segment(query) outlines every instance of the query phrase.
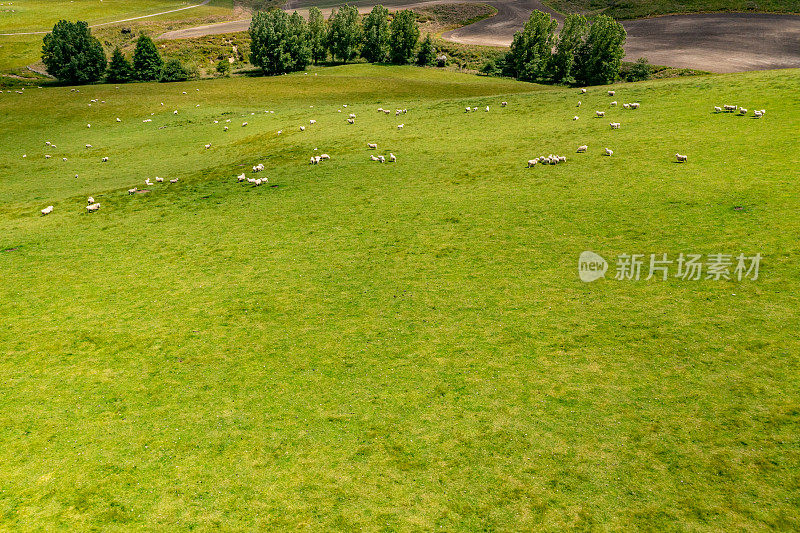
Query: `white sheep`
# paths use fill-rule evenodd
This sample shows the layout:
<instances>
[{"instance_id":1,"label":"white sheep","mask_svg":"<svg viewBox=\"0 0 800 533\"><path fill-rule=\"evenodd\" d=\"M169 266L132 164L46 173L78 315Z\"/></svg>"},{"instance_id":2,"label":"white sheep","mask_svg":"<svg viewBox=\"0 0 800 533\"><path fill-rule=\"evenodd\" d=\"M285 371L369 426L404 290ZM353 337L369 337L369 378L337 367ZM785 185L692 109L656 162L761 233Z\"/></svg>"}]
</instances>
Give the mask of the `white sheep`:
<instances>
[{"instance_id":1,"label":"white sheep","mask_svg":"<svg viewBox=\"0 0 800 533\"><path fill-rule=\"evenodd\" d=\"M135 187L133 188L128 190L128 194L131 195L136 193L138 189Z\"/></svg>"},{"instance_id":2,"label":"white sheep","mask_svg":"<svg viewBox=\"0 0 800 533\"><path fill-rule=\"evenodd\" d=\"M505 107L509 104L505 101L501 102L501 107Z\"/></svg>"},{"instance_id":3,"label":"white sheep","mask_svg":"<svg viewBox=\"0 0 800 533\"><path fill-rule=\"evenodd\" d=\"M488 112L489 112L490 109L489 106L486 106L485 111Z\"/></svg>"},{"instance_id":4,"label":"white sheep","mask_svg":"<svg viewBox=\"0 0 800 533\"><path fill-rule=\"evenodd\" d=\"M164 179L160 177L157 177L155 178L156 182L161 183L165 180Z\"/></svg>"},{"instance_id":5,"label":"white sheep","mask_svg":"<svg viewBox=\"0 0 800 533\"><path fill-rule=\"evenodd\" d=\"M612 101L610 104L610 106L617 106L618 102L616 101Z\"/></svg>"},{"instance_id":6,"label":"white sheep","mask_svg":"<svg viewBox=\"0 0 800 533\"><path fill-rule=\"evenodd\" d=\"M86 206L87 212L91 213L92 212L98 211L100 208L100 204L98 203L93 203L91 204Z\"/></svg>"},{"instance_id":7,"label":"white sheep","mask_svg":"<svg viewBox=\"0 0 800 533\"><path fill-rule=\"evenodd\" d=\"M91 124L87 124L87 128L91 128Z\"/></svg>"},{"instance_id":8,"label":"white sheep","mask_svg":"<svg viewBox=\"0 0 800 533\"><path fill-rule=\"evenodd\" d=\"M174 184L175 183L176 183L180 180L177 178L173 178L175 179L170 179L169 182Z\"/></svg>"},{"instance_id":9,"label":"white sheep","mask_svg":"<svg viewBox=\"0 0 800 533\"><path fill-rule=\"evenodd\" d=\"M348 124L354 124L354 120L353 118L350 118L346 119Z\"/></svg>"},{"instance_id":10,"label":"white sheep","mask_svg":"<svg viewBox=\"0 0 800 533\"><path fill-rule=\"evenodd\" d=\"M248 125L248 121L247 123L246 121L242 123L242 127L246 127Z\"/></svg>"},{"instance_id":11,"label":"white sheep","mask_svg":"<svg viewBox=\"0 0 800 533\"><path fill-rule=\"evenodd\" d=\"M320 160L330 160L330 156L327 154L324 153L319 156Z\"/></svg>"},{"instance_id":12,"label":"white sheep","mask_svg":"<svg viewBox=\"0 0 800 533\"><path fill-rule=\"evenodd\" d=\"M612 129L619 129L620 127L620 123L616 122L611 122L609 124Z\"/></svg>"},{"instance_id":13,"label":"white sheep","mask_svg":"<svg viewBox=\"0 0 800 533\"><path fill-rule=\"evenodd\" d=\"M50 141L46 141L45 144L47 146L51 146L51 142Z\"/></svg>"},{"instance_id":14,"label":"white sheep","mask_svg":"<svg viewBox=\"0 0 800 533\"><path fill-rule=\"evenodd\" d=\"M49 214L53 211L54 207L51 205L41 210L42 217L43 216L45 216Z\"/></svg>"},{"instance_id":15,"label":"white sheep","mask_svg":"<svg viewBox=\"0 0 800 533\"><path fill-rule=\"evenodd\" d=\"M582 145L577 148L577 153L585 153L588 149L588 145Z\"/></svg>"},{"instance_id":16,"label":"white sheep","mask_svg":"<svg viewBox=\"0 0 800 533\"><path fill-rule=\"evenodd\" d=\"M581 94L586 94L587 90L588 89L583 88L580 90Z\"/></svg>"},{"instance_id":17,"label":"white sheep","mask_svg":"<svg viewBox=\"0 0 800 533\"><path fill-rule=\"evenodd\" d=\"M397 161L396 156L392 153L390 151L389 157L389 161L391 162L395 162Z\"/></svg>"},{"instance_id":18,"label":"white sheep","mask_svg":"<svg viewBox=\"0 0 800 533\"><path fill-rule=\"evenodd\" d=\"M368 143L367 145L369 149L377 149L377 144L375 143Z\"/></svg>"},{"instance_id":19,"label":"white sheep","mask_svg":"<svg viewBox=\"0 0 800 533\"><path fill-rule=\"evenodd\" d=\"M530 168L534 166L538 163L538 159L532 159L527 161L527 168Z\"/></svg>"},{"instance_id":20,"label":"white sheep","mask_svg":"<svg viewBox=\"0 0 800 533\"><path fill-rule=\"evenodd\" d=\"M742 107L742 108L739 109L739 114L744 116L745 115L747 114L748 110L748 109Z\"/></svg>"},{"instance_id":21,"label":"white sheep","mask_svg":"<svg viewBox=\"0 0 800 533\"><path fill-rule=\"evenodd\" d=\"M149 178L146 178L145 183L146 186L152 186L152 183Z\"/></svg>"},{"instance_id":22,"label":"white sheep","mask_svg":"<svg viewBox=\"0 0 800 533\"><path fill-rule=\"evenodd\" d=\"M623 103L623 108L628 109L630 108L630 104L628 103Z\"/></svg>"},{"instance_id":23,"label":"white sheep","mask_svg":"<svg viewBox=\"0 0 800 533\"><path fill-rule=\"evenodd\" d=\"M312 119L309 122L310 125L312 125L316 124L316 120Z\"/></svg>"},{"instance_id":24,"label":"white sheep","mask_svg":"<svg viewBox=\"0 0 800 533\"><path fill-rule=\"evenodd\" d=\"M92 197L88 197L87 200L87 204L91 204L95 203L95 199Z\"/></svg>"},{"instance_id":25,"label":"white sheep","mask_svg":"<svg viewBox=\"0 0 800 533\"><path fill-rule=\"evenodd\" d=\"M116 122L121 122L121 119L117 117L116 120Z\"/></svg>"},{"instance_id":26,"label":"white sheep","mask_svg":"<svg viewBox=\"0 0 800 533\"><path fill-rule=\"evenodd\" d=\"M582 103L581 101L578 101L576 107L581 107Z\"/></svg>"},{"instance_id":27,"label":"white sheep","mask_svg":"<svg viewBox=\"0 0 800 533\"><path fill-rule=\"evenodd\" d=\"M465 112L469 113L471 111L471 107L469 106L468 105L465 109Z\"/></svg>"},{"instance_id":28,"label":"white sheep","mask_svg":"<svg viewBox=\"0 0 800 533\"><path fill-rule=\"evenodd\" d=\"M608 96L613 96L615 95L615 91L611 90L608 91Z\"/></svg>"},{"instance_id":29,"label":"white sheep","mask_svg":"<svg viewBox=\"0 0 800 533\"><path fill-rule=\"evenodd\" d=\"M571 120L576 121L580 118L577 116L573 116L573 119Z\"/></svg>"},{"instance_id":30,"label":"white sheep","mask_svg":"<svg viewBox=\"0 0 800 533\"><path fill-rule=\"evenodd\" d=\"M718 113L722 112L722 108L718 106L714 106L714 112Z\"/></svg>"},{"instance_id":31,"label":"white sheep","mask_svg":"<svg viewBox=\"0 0 800 533\"><path fill-rule=\"evenodd\" d=\"M229 127L228 129L228 126L224 126L223 131L228 131Z\"/></svg>"},{"instance_id":32,"label":"white sheep","mask_svg":"<svg viewBox=\"0 0 800 533\"><path fill-rule=\"evenodd\" d=\"M64 157L61 159L65 162L68 160L66 159L68 158Z\"/></svg>"},{"instance_id":33,"label":"white sheep","mask_svg":"<svg viewBox=\"0 0 800 533\"><path fill-rule=\"evenodd\" d=\"M175 109L173 112L174 115L177 115L178 113L177 109L176 111Z\"/></svg>"},{"instance_id":34,"label":"white sheep","mask_svg":"<svg viewBox=\"0 0 800 533\"><path fill-rule=\"evenodd\" d=\"M400 129L404 128L404 124L400 124L396 127L399 129Z\"/></svg>"},{"instance_id":35,"label":"white sheep","mask_svg":"<svg viewBox=\"0 0 800 533\"><path fill-rule=\"evenodd\" d=\"M607 156L611 156L613 155L613 151L607 148L605 148L605 155Z\"/></svg>"},{"instance_id":36,"label":"white sheep","mask_svg":"<svg viewBox=\"0 0 800 533\"><path fill-rule=\"evenodd\" d=\"M759 110L755 110L754 113L754 118L761 118L763 115L761 111Z\"/></svg>"},{"instance_id":37,"label":"white sheep","mask_svg":"<svg viewBox=\"0 0 800 533\"><path fill-rule=\"evenodd\" d=\"M632 102L634 103L630 103L630 109L637 109L640 107L640 103L636 102Z\"/></svg>"},{"instance_id":38,"label":"white sheep","mask_svg":"<svg viewBox=\"0 0 800 533\"><path fill-rule=\"evenodd\" d=\"M378 156L378 161L379 159L380 163L385 163L385 157L383 155L379 155L381 156Z\"/></svg>"},{"instance_id":39,"label":"white sheep","mask_svg":"<svg viewBox=\"0 0 800 533\"><path fill-rule=\"evenodd\" d=\"M108 162L109 160L109 158L107 157L103 157L102 160L102 162Z\"/></svg>"},{"instance_id":40,"label":"white sheep","mask_svg":"<svg viewBox=\"0 0 800 533\"><path fill-rule=\"evenodd\" d=\"M245 181L246 177L247 176L243 173L237 176L237 182L240 182Z\"/></svg>"},{"instance_id":41,"label":"white sheep","mask_svg":"<svg viewBox=\"0 0 800 533\"><path fill-rule=\"evenodd\" d=\"M209 143L210 144L205 144L205 149L209 149L211 148L211 144Z\"/></svg>"},{"instance_id":42,"label":"white sheep","mask_svg":"<svg viewBox=\"0 0 800 533\"><path fill-rule=\"evenodd\" d=\"M45 159L50 159L51 157L51 155L45 155Z\"/></svg>"},{"instance_id":43,"label":"white sheep","mask_svg":"<svg viewBox=\"0 0 800 533\"><path fill-rule=\"evenodd\" d=\"M300 132L305 131L305 126L300 126L300 131L302 131Z\"/></svg>"},{"instance_id":44,"label":"white sheep","mask_svg":"<svg viewBox=\"0 0 800 533\"><path fill-rule=\"evenodd\" d=\"M596 117L600 118L605 116L605 112L603 111L596 111Z\"/></svg>"},{"instance_id":45,"label":"white sheep","mask_svg":"<svg viewBox=\"0 0 800 533\"><path fill-rule=\"evenodd\" d=\"M92 146L91 144L87 144L86 143L85 148L89 149L93 147Z\"/></svg>"},{"instance_id":46,"label":"white sheep","mask_svg":"<svg viewBox=\"0 0 800 533\"><path fill-rule=\"evenodd\" d=\"M378 157L375 156L371 154L370 157L371 160L373 161L377 161L379 160Z\"/></svg>"},{"instance_id":47,"label":"white sheep","mask_svg":"<svg viewBox=\"0 0 800 533\"><path fill-rule=\"evenodd\" d=\"M317 158L312 156L311 158L310 156L310 164L316 164L320 161Z\"/></svg>"},{"instance_id":48,"label":"white sheep","mask_svg":"<svg viewBox=\"0 0 800 533\"><path fill-rule=\"evenodd\" d=\"M678 153L675 154L675 155L677 162L681 163L683 162L687 162L688 160L688 156L686 155L682 155Z\"/></svg>"}]
</instances>

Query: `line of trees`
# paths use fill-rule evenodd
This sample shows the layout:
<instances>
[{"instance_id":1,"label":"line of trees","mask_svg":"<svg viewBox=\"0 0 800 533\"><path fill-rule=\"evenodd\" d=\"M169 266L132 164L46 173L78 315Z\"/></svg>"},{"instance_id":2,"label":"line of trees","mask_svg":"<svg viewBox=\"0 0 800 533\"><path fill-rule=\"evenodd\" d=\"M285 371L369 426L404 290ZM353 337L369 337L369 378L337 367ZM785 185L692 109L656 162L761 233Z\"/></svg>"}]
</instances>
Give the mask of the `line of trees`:
<instances>
[{"instance_id":1,"label":"line of trees","mask_svg":"<svg viewBox=\"0 0 800 533\"><path fill-rule=\"evenodd\" d=\"M618 77L622 60L625 54L623 47L626 40L626 32L623 26L610 17L603 15L596 17L591 24L583 15L571 14L566 17L561 31L556 38L555 31L558 23L548 14L535 9L523 28L514 35L510 50L497 68L504 74L522 80L540 83L553 83L573 85L595 85L611 83Z\"/></svg>"},{"instance_id":2,"label":"line of trees","mask_svg":"<svg viewBox=\"0 0 800 533\"><path fill-rule=\"evenodd\" d=\"M84 21L71 22L61 19L43 39L42 60L49 74L61 81L72 84L90 83L104 79L111 83L123 83L131 81L183 81L192 76L188 69L176 58L165 63L151 38L143 35L138 38L131 63L119 48L114 49L109 62L99 40L92 35L88 24Z\"/></svg>"},{"instance_id":3,"label":"line of trees","mask_svg":"<svg viewBox=\"0 0 800 533\"><path fill-rule=\"evenodd\" d=\"M327 22L317 7L310 7L308 23L296 13L291 15L281 10L258 12L254 15L250 25L251 49L250 61L270 75L302 70L312 62L317 63L331 59L336 62L349 62L361 57L370 62L389 62L397 64L406 64L414 62L421 65L428 65L434 60L435 52L430 34L420 44L420 33L414 13L409 10L400 11L391 16L385 6L377 5L362 20L356 7L345 5L338 10L333 11Z\"/></svg>"}]
</instances>

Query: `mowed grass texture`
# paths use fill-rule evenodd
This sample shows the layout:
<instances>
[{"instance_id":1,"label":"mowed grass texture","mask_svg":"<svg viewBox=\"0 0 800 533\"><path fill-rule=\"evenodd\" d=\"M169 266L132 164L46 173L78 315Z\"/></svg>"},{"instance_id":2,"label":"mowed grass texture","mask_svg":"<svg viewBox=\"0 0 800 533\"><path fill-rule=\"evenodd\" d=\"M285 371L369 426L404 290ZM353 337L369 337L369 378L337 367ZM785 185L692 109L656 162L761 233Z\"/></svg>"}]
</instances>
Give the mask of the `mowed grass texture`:
<instances>
[{"instance_id":1,"label":"mowed grass texture","mask_svg":"<svg viewBox=\"0 0 800 533\"><path fill-rule=\"evenodd\" d=\"M9 529L365 531L662 530L792 529L800 521L798 361L798 130L800 119L798 71L775 71L618 85L613 99L600 87L587 93L424 69L354 65L274 78L231 79L189 83L34 89L0 96L0 273L0 525ZM614 281L613 270L617 253L760 253L764 256L757 281ZM577 278L577 255L589 248L611 261L607 278L586 285ZM762 120L711 112L725 102L768 111ZM566 164L525 169L527 159L552 152L568 156ZM156 176L181 180L130 197L126 190ZM395 164L370 162L368 141L399 158ZM235 183L240 172L270 180L261 188ZM609 107L610 100L642 102L637 111ZM84 213L89 194L102 204L100 213ZM399 117L377 113L377 107L409 109ZM311 155L329 153L331 161L309 166ZM689 163L674 164L674 152L687 153Z\"/></svg>"}]
</instances>

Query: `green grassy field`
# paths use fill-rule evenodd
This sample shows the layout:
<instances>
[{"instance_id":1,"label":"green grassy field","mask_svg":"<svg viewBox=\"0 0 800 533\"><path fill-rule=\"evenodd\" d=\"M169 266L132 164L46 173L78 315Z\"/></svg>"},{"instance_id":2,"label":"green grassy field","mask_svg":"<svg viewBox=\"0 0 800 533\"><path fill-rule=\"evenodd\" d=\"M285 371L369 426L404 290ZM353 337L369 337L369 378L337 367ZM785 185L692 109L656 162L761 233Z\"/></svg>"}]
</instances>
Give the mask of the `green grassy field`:
<instances>
[{"instance_id":1,"label":"green grassy field","mask_svg":"<svg viewBox=\"0 0 800 533\"><path fill-rule=\"evenodd\" d=\"M800 4L794 0L767 0L763 1L745 0L543 0L547 5L563 13L583 13L592 15L605 14L619 20L632 19L679 13L716 12L755 12L796 13L800 12Z\"/></svg>"},{"instance_id":2,"label":"green grassy field","mask_svg":"<svg viewBox=\"0 0 800 533\"><path fill-rule=\"evenodd\" d=\"M790 530L800 523L800 377L798 143L800 78L796 69L615 85L618 102L641 101L637 112L610 107L605 86L587 93L426 69L352 65L272 78L242 78L186 83L34 89L0 95L0 317L0 529L412 531L631 530ZM757 281L615 281L613 259L620 253L762 253L761 275ZM588 248L613 261L606 279L585 285L577 277L578 254ZM710 112L725 102L769 111L762 120ZM527 159L550 152L567 155L567 164L525 169ZM181 179L129 197L126 190L156 176ZM368 141L399 158L393 165L370 162ZM240 172L269 178L269 187L236 184ZM84 213L89 194L102 204L100 213ZM409 109L400 118L376 112L377 107ZM312 167L307 160L324 151L332 160ZM688 153L689 163L674 164L674 152Z\"/></svg>"}]
</instances>

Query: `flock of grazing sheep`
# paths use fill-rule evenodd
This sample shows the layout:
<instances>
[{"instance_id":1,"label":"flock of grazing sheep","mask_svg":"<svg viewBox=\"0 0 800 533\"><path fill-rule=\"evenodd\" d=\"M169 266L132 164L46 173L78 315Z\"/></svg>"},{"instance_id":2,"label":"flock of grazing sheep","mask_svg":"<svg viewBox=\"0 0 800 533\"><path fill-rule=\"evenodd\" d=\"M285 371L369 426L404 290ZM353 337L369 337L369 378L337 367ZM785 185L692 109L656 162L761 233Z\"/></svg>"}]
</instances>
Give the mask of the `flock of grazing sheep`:
<instances>
[{"instance_id":1,"label":"flock of grazing sheep","mask_svg":"<svg viewBox=\"0 0 800 533\"><path fill-rule=\"evenodd\" d=\"M551 154L527 160L528 169L537 165L555 165L567 162L566 156ZM256 187L269 182L267 177L248 177L243 173L237 176L237 183L246 182ZM741 115L746 115L748 110L735 105L725 105L721 107L714 106L715 113L737 113ZM370 161L383 163L388 162L392 163L397 161L397 157L390 151L387 156L370 154ZM310 157L310 165L317 165L332 158L326 153ZM100 210L100 204L89 196L86 208L88 214ZM622 103L623 109L636 110L641 106L639 102ZM676 162L683 163L688 161L688 155L675 153ZM258 164L252 167L253 174L264 171L264 164ZM40 211L43 216L53 212L54 208L51 204ZM345 121L349 124L355 124L356 114L351 112ZM766 110L755 110L752 117L759 118L765 116ZM150 192L134 187L128 190L128 194L132 195L138 192ZM586 153L589 148L585 144L578 147L576 153ZM467 106L464 111L469 113L478 111L479 107ZM611 129L620 129L621 122L609 122ZM606 112L598 109L595 113L596 118L604 118ZM408 113L407 109L396 109L394 113L397 116ZM378 150L377 143L367 143L368 150ZM378 108L377 112L389 115L392 112L388 109ZM604 154L611 157L614 153L612 149L605 147ZM618 103L615 99L609 103L609 107L617 107ZM317 124L316 119L309 119L309 127ZM148 177L144 184L149 187L154 185ZM164 183L164 178L156 177L155 183ZM609 97L615 97L614 89L607 92ZM173 184L179 182L178 178L173 178L168 181ZM212 148L211 142L204 145L207 151ZM55 149L55 145L47 141L46 146ZM306 126L299 126L300 132L306 131ZM580 89L580 94L587 94L587 89ZM404 128L405 123L397 124L398 129ZM501 107L506 108L508 103L503 100ZM108 162L109 158L105 155L101 162ZM489 112L491 107L485 106L485 112ZM89 106L99 101L92 99ZM581 107L582 101L577 101L577 107ZM246 127L249 123L245 121L241 127ZM85 148L89 149L93 146L87 143ZM228 131L228 126L224 125L223 131ZM283 130L278 130L277 135L283 134ZM152 122L152 119L146 119L142 122ZM45 158L50 159L51 155L46 153ZM265 111L265 113L274 114L274 111ZM580 119L576 114L572 120ZM121 122L121 118L116 118L117 123ZM347 104L343 104L342 108L348 108ZM218 124L220 120L214 120L214 124ZM71 89L75 92L80 92L79 89ZM177 115L178 111L174 109L173 114ZM91 124L87 124L87 128L91 128ZM231 119L224 121L230 123ZM63 161L68 160L64 156ZM342 109L336 111L341 113Z\"/></svg>"}]
</instances>

